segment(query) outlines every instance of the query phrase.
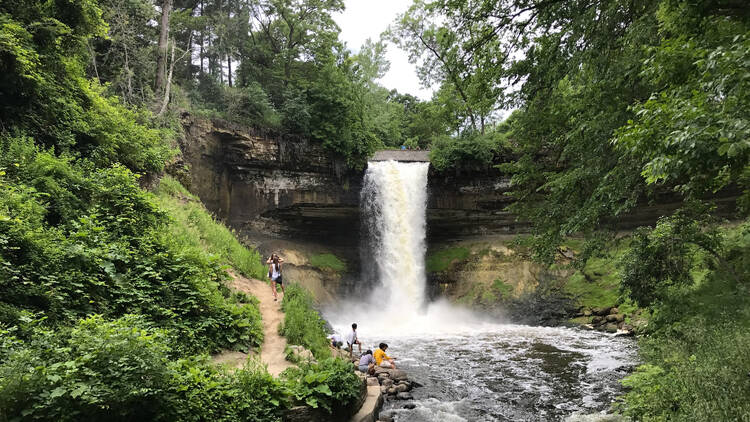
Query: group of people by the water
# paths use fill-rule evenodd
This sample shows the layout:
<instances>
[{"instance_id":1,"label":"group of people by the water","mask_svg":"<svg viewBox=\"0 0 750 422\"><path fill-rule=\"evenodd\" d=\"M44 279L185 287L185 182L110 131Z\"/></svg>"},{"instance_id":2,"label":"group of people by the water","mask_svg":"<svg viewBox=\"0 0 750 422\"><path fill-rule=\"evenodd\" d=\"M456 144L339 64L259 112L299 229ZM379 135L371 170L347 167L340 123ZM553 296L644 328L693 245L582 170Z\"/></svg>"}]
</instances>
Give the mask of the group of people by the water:
<instances>
[{"instance_id":1,"label":"group of people by the water","mask_svg":"<svg viewBox=\"0 0 750 422\"><path fill-rule=\"evenodd\" d=\"M345 340L349 355L352 359L354 346L357 344L360 356L358 364L358 370L364 373L374 374L376 366L391 369L396 369L395 358L387 355L386 352L388 345L381 342L378 347L374 352L368 349L362 354L362 344L358 337L357 330L358 324L353 322L351 332L348 333L345 339L338 333L334 333L327 337L331 342L331 347L337 348L341 348Z\"/></svg>"},{"instance_id":2,"label":"group of people by the water","mask_svg":"<svg viewBox=\"0 0 750 422\"><path fill-rule=\"evenodd\" d=\"M327 337L331 342L331 346L335 348L341 348L346 343L350 358L352 358L354 346L357 345L360 356L359 361L358 368L361 372L368 373L374 373L375 366L392 369L396 369L395 358L389 356L385 353L388 347L387 343L380 343L378 348L374 352L368 349L362 354L362 344L358 337L357 330L358 325L353 322L351 332L344 338L336 332ZM278 296L277 287L281 288L282 295L284 291L282 268L284 260L276 253L272 253L265 263L268 264L268 278L270 279L274 301L278 301Z\"/></svg>"}]
</instances>

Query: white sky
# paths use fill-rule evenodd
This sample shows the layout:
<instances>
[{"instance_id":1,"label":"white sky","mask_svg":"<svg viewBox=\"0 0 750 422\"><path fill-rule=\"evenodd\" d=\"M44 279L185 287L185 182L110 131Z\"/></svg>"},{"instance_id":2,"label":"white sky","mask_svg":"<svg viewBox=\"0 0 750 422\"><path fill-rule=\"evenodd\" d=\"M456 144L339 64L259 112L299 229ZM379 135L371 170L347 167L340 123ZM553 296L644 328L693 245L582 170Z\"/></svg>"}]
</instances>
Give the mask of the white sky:
<instances>
[{"instance_id":1,"label":"white sky","mask_svg":"<svg viewBox=\"0 0 750 422\"><path fill-rule=\"evenodd\" d=\"M345 0L345 13L332 15L341 29L340 38L347 43L350 50L357 52L367 38L378 41L382 32L395 20L397 15L404 12L411 4L411 0ZM390 63L390 68L388 72L379 82L388 89L396 89L402 93L408 93L425 100L430 99L433 91L422 88L416 73L416 67L408 62L408 54L389 42L386 57Z\"/></svg>"}]
</instances>

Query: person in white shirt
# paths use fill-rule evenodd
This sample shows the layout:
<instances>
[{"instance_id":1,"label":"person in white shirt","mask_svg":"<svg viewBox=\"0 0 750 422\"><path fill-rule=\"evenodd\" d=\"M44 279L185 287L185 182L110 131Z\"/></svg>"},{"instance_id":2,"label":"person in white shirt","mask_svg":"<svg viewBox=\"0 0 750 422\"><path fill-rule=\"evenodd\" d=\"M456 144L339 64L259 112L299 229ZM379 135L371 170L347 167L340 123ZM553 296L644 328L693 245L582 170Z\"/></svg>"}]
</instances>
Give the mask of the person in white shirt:
<instances>
[{"instance_id":1,"label":"person in white shirt","mask_svg":"<svg viewBox=\"0 0 750 422\"><path fill-rule=\"evenodd\" d=\"M336 348L340 348L343 344L343 337L338 333L333 333L327 337L331 342L331 346Z\"/></svg>"},{"instance_id":2,"label":"person in white shirt","mask_svg":"<svg viewBox=\"0 0 750 422\"><path fill-rule=\"evenodd\" d=\"M353 348L354 344L358 344L360 356L362 352L361 343L358 339L357 332L356 333L357 328L357 324L353 322L352 326L352 330L347 336L347 346L349 347L350 357L351 358L353 352Z\"/></svg>"}]
</instances>

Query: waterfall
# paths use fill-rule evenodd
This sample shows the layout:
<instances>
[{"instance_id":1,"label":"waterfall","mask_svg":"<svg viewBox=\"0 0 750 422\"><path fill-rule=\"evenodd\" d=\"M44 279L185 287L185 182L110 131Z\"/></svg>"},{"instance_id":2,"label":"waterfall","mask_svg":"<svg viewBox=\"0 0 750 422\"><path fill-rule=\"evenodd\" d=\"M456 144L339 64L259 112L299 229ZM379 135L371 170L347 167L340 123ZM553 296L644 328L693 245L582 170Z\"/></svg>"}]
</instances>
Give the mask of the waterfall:
<instances>
[{"instance_id":1,"label":"waterfall","mask_svg":"<svg viewBox=\"0 0 750 422\"><path fill-rule=\"evenodd\" d=\"M374 295L383 308L413 315L425 305L425 222L427 195L427 176L429 164L425 162L409 163L392 161L368 162L361 199L361 206L365 231L362 261L370 264L364 267L367 273L362 278L371 282Z\"/></svg>"}]
</instances>

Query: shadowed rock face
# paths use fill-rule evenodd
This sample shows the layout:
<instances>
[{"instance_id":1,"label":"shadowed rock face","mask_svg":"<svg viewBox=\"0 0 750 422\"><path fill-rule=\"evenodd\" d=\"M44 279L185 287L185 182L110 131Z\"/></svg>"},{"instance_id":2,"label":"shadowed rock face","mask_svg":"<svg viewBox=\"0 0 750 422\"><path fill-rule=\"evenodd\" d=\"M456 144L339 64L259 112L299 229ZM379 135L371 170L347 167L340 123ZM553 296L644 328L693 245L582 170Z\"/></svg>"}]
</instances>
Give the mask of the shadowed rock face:
<instances>
[{"instance_id":1,"label":"shadowed rock face","mask_svg":"<svg viewBox=\"0 0 750 422\"><path fill-rule=\"evenodd\" d=\"M208 208L241 234L252 239L256 236L310 241L347 249L352 262L357 260L360 233L359 200L364 172L346 169L345 163L326 151L321 144L297 137L275 135L217 120L208 120L183 115L186 136L181 145L184 163L190 166L186 182L191 192L197 194ZM440 173L431 168L428 180L427 236L429 244L465 239L479 236L513 234L527 232L530 226L504 210L513 201L506 194L510 188L510 178L492 167ZM679 206L678 198L662 197L657 202L639 206L636 212L618 218L617 226L625 230L654 222L659 216L667 214ZM726 192L718 201L726 216L732 211L736 193ZM426 151L389 151L396 154L419 154L423 160Z\"/></svg>"},{"instance_id":2,"label":"shadowed rock face","mask_svg":"<svg viewBox=\"0 0 750 422\"><path fill-rule=\"evenodd\" d=\"M314 241L356 249L360 242L359 198L364 172L347 170L343 162L336 159L319 144L295 137L278 136L217 120L207 120L185 115L183 119L187 135L181 146L185 163L189 165L188 180L189 189L201 198L206 207L242 234L251 237L257 235ZM522 232L528 227L524 224L516 222L513 216L503 210L510 200L504 196L510 182L491 170L461 175L444 175L431 170L429 180L429 199L427 217L429 240L449 240L478 235ZM405 151L424 155L427 151Z\"/></svg>"}]
</instances>

